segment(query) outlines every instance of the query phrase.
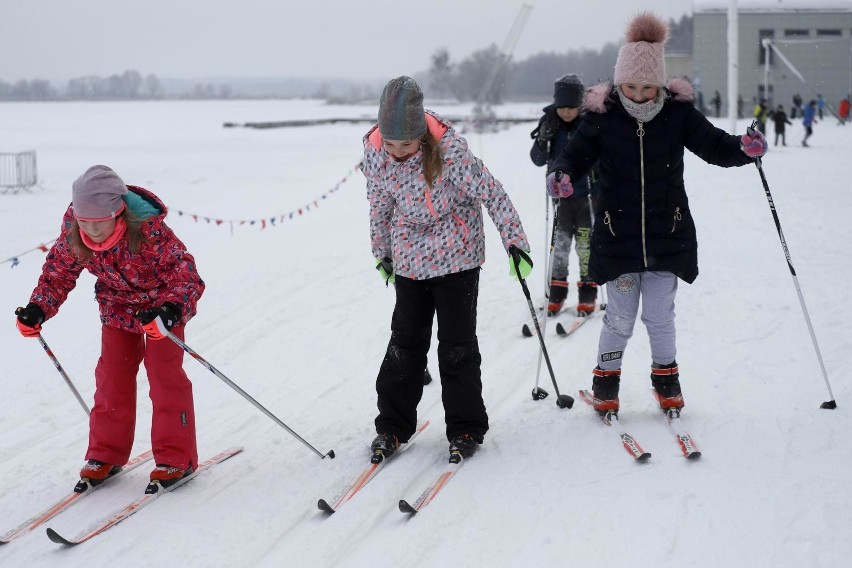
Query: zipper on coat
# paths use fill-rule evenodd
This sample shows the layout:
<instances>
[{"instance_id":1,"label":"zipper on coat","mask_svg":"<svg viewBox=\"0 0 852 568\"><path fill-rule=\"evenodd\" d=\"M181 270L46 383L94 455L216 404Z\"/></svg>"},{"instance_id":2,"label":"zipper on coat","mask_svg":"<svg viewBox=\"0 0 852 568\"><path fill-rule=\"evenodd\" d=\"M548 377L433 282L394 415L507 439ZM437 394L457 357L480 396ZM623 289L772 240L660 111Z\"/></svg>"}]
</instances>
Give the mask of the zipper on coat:
<instances>
[{"instance_id":1,"label":"zipper on coat","mask_svg":"<svg viewBox=\"0 0 852 568\"><path fill-rule=\"evenodd\" d=\"M648 264L646 242L646 222L645 199L644 157L644 149L643 140L645 132L643 126L643 122L637 120L638 127L637 134L639 138L640 148L640 172L641 194L641 226L643 262L646 269L648 268Z\"/></svg>"},{"instance_id":2,"label":"zipper on coat","mask_svg":"<svg viewBox=\"0 0 852 568\"><path fill-rule=\"evenodd\" d=\"M433 217L437 217L432 200L432 193L430 188L427 183L424 193L425 203L427 208L429 212Z\"/></svg>"},{"instance_id":3,"label":"zipper on coat","mask_svg":"<svg viewBox=\"0 0 852 568\"><path fill-rule=\"evenodd\" d=\"M679 206L675 208L673 218L674 218L673 222L673 226L671 232L674 233L677 226L677 224L681 219L682 221L682 216L680 211L680 207Z\"/></svg>"},{"instance_id":4,"label":"zipper on coat","mask_svg":"<svg viewBox=\"0 0 852 568\"><path fill-rule=\"evenodd\" d=\"M605 211L604 215L604 219L603 221L604 223L608 228L610 232L613 236L616 236L612 226L612 219L610 214L609 211Z\"/></svg>"},{"instance_id":5,"label":"zipper on coat","mask_svg":"<svg viewBox=\"0 0 852 568\"><path fill-rule=\"evenodd\" d=\"M451 216L460 227L462 231L462 238L464 243L467 244L470 231L465 222L454 212L452 212Z\"/></svg>"}]
</instances>

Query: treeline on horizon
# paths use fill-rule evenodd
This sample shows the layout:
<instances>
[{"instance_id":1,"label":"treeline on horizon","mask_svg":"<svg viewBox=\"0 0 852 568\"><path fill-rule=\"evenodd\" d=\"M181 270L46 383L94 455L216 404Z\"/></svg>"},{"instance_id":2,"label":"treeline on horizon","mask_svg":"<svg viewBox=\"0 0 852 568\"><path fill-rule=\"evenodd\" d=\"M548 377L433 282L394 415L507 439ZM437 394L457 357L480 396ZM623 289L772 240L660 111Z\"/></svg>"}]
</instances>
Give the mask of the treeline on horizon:
<instances>
[{"instance_id":1,"label":"treeline on horizon","mask_svg":"<svg viewBox=\"0 0 852 568\"><path fill-rule=\"evenodd\" d=\"M446 47L433 52L429 70L414 74L423 87L427 97L496 104L509 100L543 99L552 96L553 80L567 73L577 73L588 86L611 77L620 43L612 42L599 49L568 50L562 53L544 52L533 55L521 61L512 61L493 44L455 63ZM284 78L279 85L252 86L214 81L199 83L182 82L169 87L154 74L143 75L134 69L107 77L87 76L70 79L64 89L60 90L45 79L20 80L13 83L0 82L0 101L66 101L192 99L287 98L309 97L325 99L333 103L355 103L378 98L382 85L361 84L342 82L333 86L324 80L312 85L283 88ZM671 37L667 46L667 53L692 54L693 18L685 15L678 21L670 20Z\"/></svg>"}]
</instances>

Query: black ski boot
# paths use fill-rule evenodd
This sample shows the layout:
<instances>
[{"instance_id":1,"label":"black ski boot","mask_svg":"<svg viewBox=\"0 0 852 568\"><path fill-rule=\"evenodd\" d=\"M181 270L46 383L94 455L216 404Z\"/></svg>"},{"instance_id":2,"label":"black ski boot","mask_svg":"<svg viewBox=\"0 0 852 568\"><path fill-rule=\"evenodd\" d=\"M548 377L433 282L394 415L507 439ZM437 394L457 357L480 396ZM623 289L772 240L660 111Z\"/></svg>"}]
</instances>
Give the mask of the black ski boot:
<instances>
[{"instance_id":1,"label":"black ski boot","mask_svg":"<svg viewBox=\"0 0 852 568\"><path fill-rule=\"evenodd\" d=\"M550 283L548 298L548 305L547 310L549 316L553 316L559 313L562 309L568 293L568 283L566 280L552 279Z\"/></svg>"},{"instance_id":2,"label":"black ski boot","mask_svg":"<svg viewBox=\"0 0 852 568\"><path fill-rule=\"evenodd\" d=\"M577 309L578 315L588 315L594 312L597 298L597 284L593 282L577 281L578 291L578 302Z\"/></svg>"},{"instance_id":3,"label":"black ski boot","mask_svg":"<svg viewBox=\"0 0 852 568\"><path fill-rule=\"evenodd\" d=\"M679 370L676 361L666 365L652 363L651 378L656 397L660 405L661 409L666 410L673 408L681 409L684 405L684 402L679 381Z\"/></svg>"},{"instance_id":4,"label":"black ski boot","mask_svg":"<svg viewBox=\"0 0 852 568\"><path fill-rule=\"evenodd\" d=\"M477 451L478 447L481 442L476 440L474 437L468 434L460 434L453 437L450 441L449 450L450 454L449 463L458 463L470 457Z\"/></svg>"},{"instance_id":5,"label":"black ski boot","mask_svg":"<svg viewBox=\"0 0 852 568\"><path fill-rule=\"evenodd\" d=\"M597 399L592 406L595 410L602 414L609 412L618 412L619 408L619 401L618 397L620 382L621 369L609 370L603 370L597 365L593 371L593 384L592 388L595 399Z\"/></svg>"},{"instance_id":6,"label":"black ski boot","mask_svg":"<svg viewBox=\"0 0 852 568\"><path fill-rule=\"evenodd\" d=\"M400 444L398 439L394 434L378 433L371 444L371 452L372 450L371 463L379 464L385 459L391 457L399 447Z\"/></svg>"}]
</instances>

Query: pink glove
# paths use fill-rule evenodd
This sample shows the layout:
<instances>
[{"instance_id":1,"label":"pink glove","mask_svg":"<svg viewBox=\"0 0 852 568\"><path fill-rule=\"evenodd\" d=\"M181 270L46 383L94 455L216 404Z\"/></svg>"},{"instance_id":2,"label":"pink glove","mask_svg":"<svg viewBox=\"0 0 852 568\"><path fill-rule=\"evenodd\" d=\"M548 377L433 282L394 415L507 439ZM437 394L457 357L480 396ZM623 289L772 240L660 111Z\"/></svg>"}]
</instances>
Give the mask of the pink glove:
<instances>
[{"instance_id":1,"label":"pink glove","mask_svg":"<svg viewBox=\"0 0 852 568\"><path fill-rule=\"evenodd\" d=\"M546 179L546 185L548 196L555 198L566 198L571 196L574 190L569 175L561 171L557 170L549 174Z\"/></svg>"},{"instance_id":2,"label":"pink glove","mask_svg":"<svg viewBox=\"0 0 852 568\"><path fill-rule=\"evenodd\" d=\"M747 129L747 133L741 136L741 149L746 155L752 158L760 158L768 151L768 144L764 135L757 129L749 127Z\"/></svg>"}]
</instances>

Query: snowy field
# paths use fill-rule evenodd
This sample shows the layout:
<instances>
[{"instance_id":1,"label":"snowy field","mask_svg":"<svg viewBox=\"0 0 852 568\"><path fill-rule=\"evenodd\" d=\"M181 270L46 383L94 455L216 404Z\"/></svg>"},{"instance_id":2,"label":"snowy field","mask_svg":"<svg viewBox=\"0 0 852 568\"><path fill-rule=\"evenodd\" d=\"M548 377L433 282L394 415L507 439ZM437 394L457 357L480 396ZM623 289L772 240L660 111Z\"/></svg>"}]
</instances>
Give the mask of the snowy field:
<instances>
[{"instance_id":1,"label":"snowy field","mask_svg":"<svg viewBox=\"0 0 852 568\"><path fill-rule=\"evenodd\" d=\"M86 544L68 550L47 540L42 527L0 549L0 566L206 566L383 567L397 566L822 567L847 565L851 556L852 387L842 364L848 362L852 308L848 298L852 233L852 127L819 122L808 149L800 147L801 123L789 128L787 147L771 149L764 166L839 408L821 411L827 391L756 168L720 169L687 156L686 183L698 229L700 278L692 285L681 285L677 299L679 360L686 403L684 419L704 455L698 462L683 459L650 394L648 339L640 322L625 356L621 420L653 456L646 464L636 464L580 400L571 410L557 408L546 368L540 380L552 397L536 403L529 395L536 379L537 341L519 334L529 314L492 224L487 223L488 258L481 279L478 332L483 358L484 394L492 426L483 446L430 506L412 519L397 510L398 499L413 500L439 472L446 453L439 383L426 387L419 414L433 423L414 445L331 518L316 509L318 497L329 499L366 464L376 410L374 382L387 342L394 295L377 278L370 252L364 178L355 170L367 124L262 130L222 127L222 123L371 115L375 107L328 107L312 101L0 104L0 152L37 150L41 188L0 198L0 260L17 257L0 265L2 388L0 423L1 534L72 489L86 449L88 420L37 342L17 335L12 311L27 302L44 260L43 252L22 253L56 238L74 179L93 163L109 164L128 182L154 190L172 210L168 222L193 252L207 287L185 341L323 453L333 448L338 458L321 460L194 360L184 362L194 385L201 459L236 444L246 450ZM529 280L536 302L540 301L545 237L543 175L528 159L532 121L494 134L467 134L472 148L503 183L521 214L538 264ZM90 405L100 332L90 275L84 274L57 317L45 324L43 336ZM561 392L573 394L591 384L600 318L563 340L548 325L547 344ZM47 523L69 537L144 490L149 468L144 466ZM150 405L142 371L135 452L149 447ZM538 117L544 102L499 108L500 115ZM454 116L470 109L436 106L436 111ZM276 219L273 226L229 221ZM434 342L429 367L437 378Z\"/></svg>"}]
</instances>

